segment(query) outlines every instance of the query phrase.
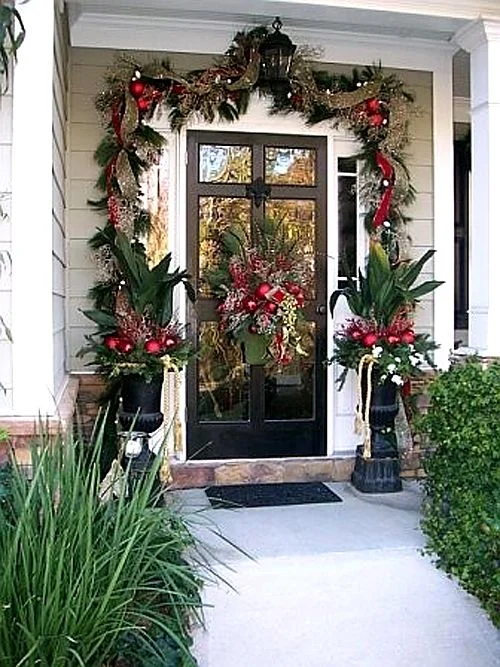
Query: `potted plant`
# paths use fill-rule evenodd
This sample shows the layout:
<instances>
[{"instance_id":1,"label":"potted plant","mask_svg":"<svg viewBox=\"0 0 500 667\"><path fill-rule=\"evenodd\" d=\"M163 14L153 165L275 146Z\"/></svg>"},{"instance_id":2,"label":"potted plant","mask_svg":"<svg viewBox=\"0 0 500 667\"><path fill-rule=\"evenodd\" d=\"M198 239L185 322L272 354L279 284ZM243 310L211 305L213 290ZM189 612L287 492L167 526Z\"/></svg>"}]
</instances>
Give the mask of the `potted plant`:
<instances>
[{"instance_id":1,"label":"potted plant","mask_svg":"<svg viewBox=\"0 0 500 667\"><path fill-rule=\"evenodd\" d=\"M238 225L231 225L221 237L221 260L218 266L207 273L206 277L215 294L220 300L217 310L222 330L242 344L246 362L255 365L260 365L270 362L280 365L288 365L298 355L305 355L298 323L304 319L303 310L312 273L295 249L296 242L288 238L282 222L267 219L256 224L253 230L253 239Z\"/></svg>"},{"instance_id":2,"label":"potted plant","mask_svg":"<svg viewBox=\"0 0 500 667\"><path fill-rule=\"evenodd\" d=\"M352 480L357 489L367 492L385 492L401 490L400 470L394 421L398 411L398 393L412 377L422 374L424 365L433 366L431 353L437 346L429 335L415 332L414 325L415 308L420 298L437 288L442 282L431 280L415 284L425 264L435 252L429 249L418 261L402 261L392 264L380 242L371 239L365 274L359 271L357 279L347 277L347 287L334 292L329 300L332 317L339 298L344 296L353 315L334 334L334 353L329 361L341 364L345 368L338 379L342 388L348 371L352 369L358 373L358 404L356 410L356 427L363 435L363 445L357 448L356 462Z\"/></svg>"},{"instance_id":3,"label":"potted plant","mask_svg":"<svg viewBox=\"0 0 500 667\"><path fill-rule=\"evenodd\" d=\"M147 433L154 431L162 424L163 416L160 411L160 402L164 370L180 370L192 354L192 349L179 322L174 318L173 303L174 288L182 283L190 299L194 301L194 292L187 273L177 268L170 272L171 254L167 254L156 266L150 267L144 245L138 240L131 240L120 230L108 226L96 235L94 244L108 247L115 270L111 281L94 289L95 309L83 313L98 326L98 331L86 337L87 345L79 352L80 356L90 353L94 356L93 362L112 384L117 384L122 396L122 408L119 420L127 430L135 419L137 428Z\"/></svg>"}]
</instances>

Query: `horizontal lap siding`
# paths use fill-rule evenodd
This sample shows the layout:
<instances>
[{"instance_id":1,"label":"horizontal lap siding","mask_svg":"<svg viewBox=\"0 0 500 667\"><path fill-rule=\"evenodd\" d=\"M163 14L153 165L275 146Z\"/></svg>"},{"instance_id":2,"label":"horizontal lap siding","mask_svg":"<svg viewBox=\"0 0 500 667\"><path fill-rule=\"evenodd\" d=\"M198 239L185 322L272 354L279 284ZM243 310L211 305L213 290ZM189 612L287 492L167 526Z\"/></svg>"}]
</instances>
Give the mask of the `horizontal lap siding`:
<instances>
[{"instance_id":1,"label":"horizontal lap siding","mask_svg":"<svg viewBox=\"0 0 500 667\"><path fill-rule=\"evenodd\" d=\"M92 155L104 133L99 116L94 106L94 99L101 89L108 67L113 64L116 54L110 50L75 48L71 50L70 89L70 114L68 199L69 261L70 266L68 299L69 355L72 370L83 370L87 360L76 358L76 352L84 342L84 336L94 329L78 310L90 307L86 295L95 278L95 269L85 244L98 226L103 224L103 217L89 208L87 200L101 196L93 187L99 172ZM413 142L408 151L408 162L418 194L417 200L408 213L413 219L409 226L409 231L414 247L413 254L418 257L433 244L433 185L432 120L432 78L429 73L410 71L398 73L414 93L419 111L411 121L411 134ZM173 68L179 71L205 67L213 61L213 56L201 55L174 54L170 57ZM424 300L417 317L420 330L432 332L433 322L433 300L431 296ZM349 72L353 68L322 63L320 67ZM138 58L159 58L158 53L146 54L136 54ZM429 264L426 271L432 270Z\"/></svg>"},{"instance_id":2,"label":"horizontal lap siding","mask_svg":"<svg viewBox=\"0 0 500 667\"><path fill-rule=\"evenodd\" d=\"M54 354L53 358L54 388L55 396L59 393L64 384L67 370L66 355L66 282L67 260L66 247L67 243L66 224L67 138L68 110L68 66L69 50L65 15L59 13L56 6L56 20L54 46L53 99L53 188L52 220L53 226L52 263L53 285L52 289Z\"/></svg>"},{"instance_id":3,"label":"horizontal lap siding","mask_svg":"<svg viewBox=\"0 0 500 667\"><path fill-rule=\"evenodd\" d=\"M8 92L0 97L0 207L4 217L0 221L0 252L4 260L0 268L0 315L9 328L11 324L12 312L11 277L10 272L11 232L11 223L10 219L12 183L11 179L12 135L12 76L11 79L11 86ZM12 412L12 387L13 383L12 368L12 345L1 332L0 341L0 414L7 414Z\"/></svg>"}]
</instances>

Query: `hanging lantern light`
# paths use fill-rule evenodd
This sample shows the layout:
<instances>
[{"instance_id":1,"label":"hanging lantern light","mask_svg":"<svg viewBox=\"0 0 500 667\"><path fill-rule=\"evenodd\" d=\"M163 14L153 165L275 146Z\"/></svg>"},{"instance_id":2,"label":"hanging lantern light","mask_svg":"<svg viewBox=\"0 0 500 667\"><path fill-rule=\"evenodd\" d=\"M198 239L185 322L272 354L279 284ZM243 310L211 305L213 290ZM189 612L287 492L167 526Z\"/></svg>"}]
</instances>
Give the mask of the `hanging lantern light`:
<instances>
[{"instance_id":1,"label":"hanging lantern light","mask_svg":"<svg viewBox=\"0 0 500 667\"><path fill-rule=\"evenodd\" d=\"M271 25L274 29L274 33L268 34L260 46L259 51L261 59L260 72L260 83L267 85L272 89L287 87L289 83L289 73L292 61L296 48L288 36L280 32L283 24L278 16Z\"/></svg>"}]
</instances>

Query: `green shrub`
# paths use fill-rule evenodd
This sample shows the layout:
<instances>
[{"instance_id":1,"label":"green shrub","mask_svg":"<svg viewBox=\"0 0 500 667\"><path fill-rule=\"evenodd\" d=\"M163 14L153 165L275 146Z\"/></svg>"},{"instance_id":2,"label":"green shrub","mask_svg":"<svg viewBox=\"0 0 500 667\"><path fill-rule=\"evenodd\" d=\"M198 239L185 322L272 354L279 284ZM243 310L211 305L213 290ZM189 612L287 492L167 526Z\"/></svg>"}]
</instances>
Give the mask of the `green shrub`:
<instances>
[{"instance_id":1,"label":"green shrub","mask_svg":"<svg viewBox=\"0 0 500 667\"><path fill-rule=\"evenodd\" d=\"M438 566L457 578L466 589L477 596L488 612L496 625L500 625L500 365L496 363L485 368L477 361L470 361L440 375L430 386L430 406L428 414L421 419L417 428L428 437L431 446L424 462L426 472L423 529L427 537L427 551L436 555Z\"/></svg>"},{"instance_id":2,"label":"green shrub","mask_svg":"<svg viewBox=\"0 0 500 667\"><path fill-rule=\"evenodd\" d=\"M155 475L146 476L131 498L103 504L98 498L100 474L96 460L86 461L73 442L61 442L48 447L46 443L33 452L33 476L30 482L16 466L4 473L3 486L5 490L0 507L0 665L53 667L70 666L134 665L165 665L171 667L185 667L196 664L190 653L189 621L200 609L200 579L185 555L194 542L183 520L167 508L153 509L150 504Z\"/></svg>"}]
</instances>

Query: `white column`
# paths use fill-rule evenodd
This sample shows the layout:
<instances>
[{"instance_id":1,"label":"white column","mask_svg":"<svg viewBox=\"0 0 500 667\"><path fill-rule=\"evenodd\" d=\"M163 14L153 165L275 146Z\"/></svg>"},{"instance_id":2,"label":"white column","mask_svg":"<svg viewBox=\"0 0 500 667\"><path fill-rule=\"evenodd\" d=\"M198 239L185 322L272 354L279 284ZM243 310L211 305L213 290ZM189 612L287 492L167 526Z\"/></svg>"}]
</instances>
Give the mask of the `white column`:
<instances>
[{"instance_id":1,"label":"white column","mask_svg":"<svg viewBox=\"0 0 500 667\"><path fill-rule=\"evenodd\" d=\"M23 5L21 9L26 31L26 38L19 52L13 84L12 233L12 323L13 345L13 410L15 415L45 415L54 413L53 382L52 296L52 106L54 3L34 1Z\"/></svg>"},{"instance_id":2,"label":"white column","mask_svg":"<svg viewBox=\"0 0 500 667\"><path fill-rule=\"evenodd\" d=\"M454 265L453 258L454 236L453 187L453 102L452 79L452 51L436 55L436 61L433 73L433 169L434 181L433 188L434 218L434 248L436 252L434 259L434 279L444 282L434 293L434 338L440 346L433 356L438 368L447 368L449 355L454 343Z\"/></svg>"},{"instance_id":3,"label":"white column","mask_svg":"<svg viewBox=\"0 0 500 667\"><path fill-rule=\"evenodd\" d=\"M472 194L469 309L469 346L477 349L481 354L489 356L500 356L500 263L498 250L500 246L500 214L498 200L500 184L500 22L481 19L467 26L456 35L456 42L471 53L471 119L472 141Z\"/></svg>"}]
</instances>

